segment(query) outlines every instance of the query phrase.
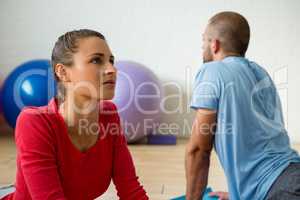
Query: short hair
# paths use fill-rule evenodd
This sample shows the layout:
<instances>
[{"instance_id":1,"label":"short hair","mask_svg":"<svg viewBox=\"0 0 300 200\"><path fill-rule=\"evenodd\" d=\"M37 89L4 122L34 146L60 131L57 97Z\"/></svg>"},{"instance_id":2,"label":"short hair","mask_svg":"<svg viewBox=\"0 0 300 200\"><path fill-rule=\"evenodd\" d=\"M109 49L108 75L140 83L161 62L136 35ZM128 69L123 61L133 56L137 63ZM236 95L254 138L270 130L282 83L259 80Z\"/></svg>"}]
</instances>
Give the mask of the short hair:
<instances>
[{"instance_id":1,"label":"short hair","mask_svg":"<svg viewBox=\"0 0 300 200\"><path fill-rule=\"evenodd\" d=\"M218 13L212 17L209 21L208 26L210 34L214 35L215 39L220 40L222 47L225 52L236 53L241 54L239 55L244 56L248 48L250 37L250 28L248 22L245 17L238 13L226 11L227 12L222 12Z\"/></svg>"}]
</instances>

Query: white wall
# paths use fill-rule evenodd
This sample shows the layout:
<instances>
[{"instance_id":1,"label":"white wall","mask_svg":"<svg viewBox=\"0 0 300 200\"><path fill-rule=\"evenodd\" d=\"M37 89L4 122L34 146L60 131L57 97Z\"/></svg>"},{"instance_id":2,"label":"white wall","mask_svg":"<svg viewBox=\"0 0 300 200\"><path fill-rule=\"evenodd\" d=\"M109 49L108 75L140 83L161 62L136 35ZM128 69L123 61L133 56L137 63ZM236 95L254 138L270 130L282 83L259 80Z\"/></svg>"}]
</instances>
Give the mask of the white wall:
<instances>
[{"instance_id":1,"label":"white wall","mask_svg":"<svg viewBox=\"0 0 300 200\"><path fill-rule=\"evenodd\" d=\"M297 61L300 50L298 39L300 32L300 0L266 0L262 1L244 0L194 0L188 1L176 0L133 0L123 1L113 0L107 1L95 0L91 1L71 0L60 1L56 0L48 1L28 0L24 1L10 0L1 0L0 5L0 65L1 69L0 76L5 77L14 67L27 60L39 58L50 58L51 50L57 37L67 31L80 28L89 28L98 30L106 36L117 59L129 59L143 63L153 70L163 82L173 81L179 84L184 93L182 99L183 113L169 116L165 121L182 123L185 118L190 120L192 116L186 108L193 78L197 69L201 64L201 34L209 18L217 12L225 10L237 11L244 15L249 21L252 31L251 42L247 57L256 61L266 68L275 79L279 86L289 132L293 142L300 142L300 124L298 120L300 95L298 90L300 69ZM176 92L176 88L168 88L169 93ZM172 103L179 103L174 99ZM170 108L175 105L169 104Z\"/></svg>"}]
</instances>

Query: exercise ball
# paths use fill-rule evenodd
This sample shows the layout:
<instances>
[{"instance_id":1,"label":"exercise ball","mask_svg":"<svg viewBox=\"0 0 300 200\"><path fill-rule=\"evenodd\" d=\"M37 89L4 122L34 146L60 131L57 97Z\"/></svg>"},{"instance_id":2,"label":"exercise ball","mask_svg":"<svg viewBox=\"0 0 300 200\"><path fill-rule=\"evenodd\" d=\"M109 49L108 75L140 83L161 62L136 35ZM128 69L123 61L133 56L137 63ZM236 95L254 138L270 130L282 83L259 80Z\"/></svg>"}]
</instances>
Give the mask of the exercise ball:
<instances>
[{"instance_id":1,"label":"exercise ball","mask_svg":"<svg viewBox=\"0 0 300 200\"><path fill-rule=\"evenodd\" d=\"M0 127L4 122L3 114L2 99L2 86L0 86Z\"/></svg>"},{"instance_id":2,"label":"exercise ball","mask_svg":"<svg viewBox=\"0 0 300 200\"><path fill-rule=\"evenodd\" d=\"M20 65L15 68L8 76L5 80L3 85L2 96L3 111L4 117L10 126L14 128L16 121L17 117L24 106L40 106L47 105L48 101L56 94L56 84L53 72L49 60L33 60Z\"/></svg>"},{"instance_id":3,"label":"exercise ball","mask_svg":"<svg viewBox=\"0 0 300 200\"><path fill-rule=\"evenodd\" d=\"M2 100L2 88L0 85L0 115L1 115L3 111Z\"/></svg>"},{"instance_id":4,"label":"exercise ball","mask_svg":"<svg viewBox=\"0 0 300 200\"><path fill-rule=\"evenodd\" d=\"M118 71L117 74L117 78L115 96L113 100L117 107L119 112L126 138L128 143L133 143L138 141L145 137L145 136L154 132L161 119L161 113L160 104L162 96L162 87L156 75L149 69L143 65L136 62L128 61L120 61L115 64Z\"/></svg>"}]
</instances>

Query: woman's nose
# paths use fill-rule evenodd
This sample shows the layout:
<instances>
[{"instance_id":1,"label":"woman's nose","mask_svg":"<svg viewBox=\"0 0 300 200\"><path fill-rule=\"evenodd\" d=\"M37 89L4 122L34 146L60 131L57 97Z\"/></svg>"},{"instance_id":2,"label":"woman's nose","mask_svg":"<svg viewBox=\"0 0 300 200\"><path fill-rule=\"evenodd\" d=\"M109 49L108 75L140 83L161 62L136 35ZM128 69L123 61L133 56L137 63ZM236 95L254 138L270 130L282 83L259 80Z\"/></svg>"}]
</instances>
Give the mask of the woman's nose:
<instances>
[{"instance_id":1,"label":"woman's nose","mask_svg":"<svg viewBox=\"0 0 300 200\"><path fill-rule=\"evenodd\" d=\"M108 64L105 71L105 74L115 74L117 70L115 66L112 64Z\"/></svg>"}]
</instances>

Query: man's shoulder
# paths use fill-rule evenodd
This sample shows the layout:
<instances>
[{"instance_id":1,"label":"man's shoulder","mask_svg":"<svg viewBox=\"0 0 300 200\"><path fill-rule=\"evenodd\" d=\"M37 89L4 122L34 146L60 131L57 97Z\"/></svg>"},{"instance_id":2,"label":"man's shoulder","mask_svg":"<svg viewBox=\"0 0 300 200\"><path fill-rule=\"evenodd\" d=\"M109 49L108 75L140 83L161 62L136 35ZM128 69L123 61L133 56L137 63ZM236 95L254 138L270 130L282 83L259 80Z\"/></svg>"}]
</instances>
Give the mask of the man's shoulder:
<instances>
[{"instance_id":1,"label":"man's shoulder","mask_svg":"<svg viewBox=\"0 0 300 200\"><path fill-rule=\"evenodd\" d=\"M199 69L196 75L196 80L215 80L222 79L222 72L224 68L224 64L222 62L218 61L210 61L212 62L207 62L202 64L202 65Z\"/></svg>"},{"instance_id":2,"label":"man's shoulder","mask_svg":"<svg viewBox=\"0 0 300 200\"><path fill-rule=\"evenodd\" d=\"M221 70L224 65L225 64L221 61L212 61L204 63L203 62L201 69L206 70L213 71L217 70Z\"/></svg>"}]
</instances>

